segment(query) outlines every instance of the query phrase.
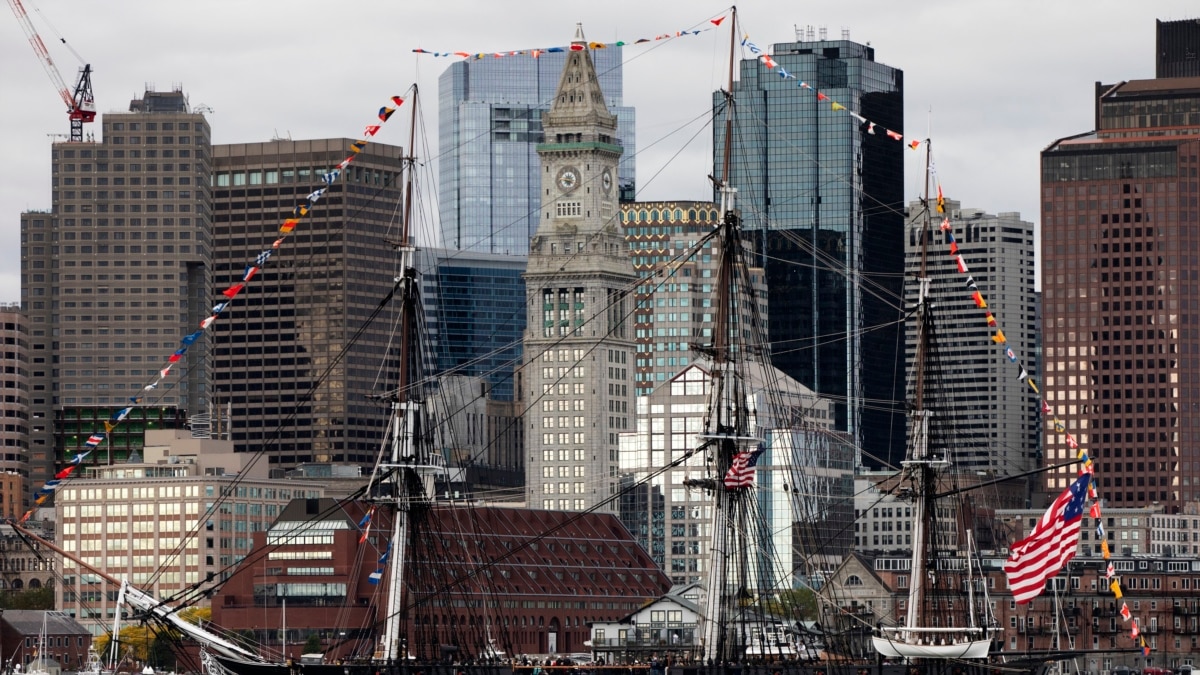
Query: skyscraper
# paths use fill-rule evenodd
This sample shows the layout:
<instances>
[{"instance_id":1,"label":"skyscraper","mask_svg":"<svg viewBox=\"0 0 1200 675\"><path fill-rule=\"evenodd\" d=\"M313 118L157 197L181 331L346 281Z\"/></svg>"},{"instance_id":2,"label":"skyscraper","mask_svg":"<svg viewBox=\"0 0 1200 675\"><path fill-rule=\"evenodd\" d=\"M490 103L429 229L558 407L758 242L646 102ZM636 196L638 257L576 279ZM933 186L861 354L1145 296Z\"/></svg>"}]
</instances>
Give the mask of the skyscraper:
<instances>
[{"instance_id":1,"label":"skyscraper","mask_svg":"<svg viewBox=\"0 0 1200 675\"><path fill-rule=\"evenodd\" d=\"M53 476L55 462L83 450L84 442L155 379L184 336L195 331L209 298L212 235L209 192L211 141L207 118L191 109L182 90L149 92L131 102L129 112L102 115L102 142L65 142L52 145L53 210L22 214L22 305L27 313L32 364L30 480L37 485ZM121 460L143 445L143 429L181 426L186 416L206 409L208 384L207 339L202 336L175 365L170 378L144 397L93 453L98 461Z\"/></svg>"},{"instance_id":2,"label":"skyscraper","mask_svg":"<svg viewBox=\"0 0 1200 675\"><path fill-rule=\"evenodd\" d=\"M231 410L230 435L237 452L265 451L271 464L286 469L305 462L368 463L374 459L384 432L378 422L382 403L370 397L394 385L395 344L389 321L394 309L389 305L369 324L373 312L385 301L399 272L393 245L400 227L393 219L401 200L402 149L382 143L369 143L331 184L321 177L349 155L353 138L217 145L213 147L214 285L220 290L242 281L263 251L271 257L212 326L213 399L218 410ZM283 221L309 193L323 187L328 189L281 246L273 248Z\"/></svg>"},{"instance_id":3,"label":"skyscraper","mask_svg":"<svg viewBox=\"0 0 1200 675\"><path fill-rule=\"evenodd\" d=\"M625 235L634 269L641 279L637 291L634 321L638 348L635 376L638 396L644 396L673 378L691 362L693 355L692 345L710 342L713 317L714 283L719 261L716 237L704 242L720 223L718 206L710 202L667 201L663 202L625 202L620 205ZM767 317L765 282L762 268L751 268L749 276L759 302L739 305L734 321L740 323L741 337L747 338Z\"/></svg>"},{"instance_id":4,"label":"skyscraper","mask_svg":"<svg viewBox=\"0 0 1200 675\"><path fill-rule=\"evenodd\" d=\"M903 268L903 146L882 134L872 134L852 116L817 97L815 91L882 127L903 131L903 72L875 61L874 48L846 40L810 40L774 45L770 52L776 67L770 70L760 59L743 59L733 93L734 114L729 183L736 188L746 230L757 236L757 247L766 271L772 364L819 395L835 400L836 428L849 433L869 464L896 463L904 456L903 378L900 285ZM725 149L724 124L714 124L714 156L720 172ZM724 94L714 93L714 107L724 109ZM778 77L785 69L794 79Z\"/></svg>"},{"instance_id":5,"label":"skyscraper","mask_svg":"<svg viewBox=\"0 0 1200 675\"><path fill-rule=\"evenodd\" d=\"M622 150L616 139L617 119L607 108L581 27L572 43L584 48L569 52L553 102L543 118L545 142L536 146L541 160L539 194L544 195L537 234L532 238L526 275L527 309L523 378L528 455L526 493L530 506L563 510L585 510L604 503L616 493L619 432L629 429L633 417L635 344L629 318L636 279L619 221L617 167ZM601 509L615 511L616 505L608 502Z\"/></svg>"},{"instance_id":6,"label":"skyscraper","mask_svg":"<svg viewBox=\"0 0 1200 675\"><path fill-rule=\"evenodd\" d=\"M933 428L946 430L952 460L955 470L1010 475L1035 469L1042 426L1035 395L1025 382L1016 378L1004 349L1010 348L1033 377L1040 378L1036 352L1034 226L1016 213L989 214L981 210L961 208L959 201L945 200L945 214L930 213L931 229L928 237L927 271L935 318L926 370L932 380L924 391L938 398L926 403L933 408ZM938 227L944 218L949 223L958 251L968 265L975 282L998 319L1008 343L999 346L991 340L994 329L982 320L974 320L979 312L957 270L954 258L946 253L945 235ZM907 278L917 278L921 262L920 228L926 214L919 201L908 206L905 242L905 269ZM914 363L918 316L910 316L905 347L907 363ZM917 304L917 283L906 284L906 302L911 308Z\"/></svg>"},{"instance_id":7,"label":"skyscraper","mask_svg":"<svg viewBox=\"0 0 1200 675\"><path fill-rule=\"evenodd\" d=\"M1156 78L1183 77L1200 77L1200 18L1172 21L1156 20Z\"/></svg>"},{"instance_id":8,"label":"skyscraper","mask_svg":"<svg viewBox=\"0 0 1200 675\"><path fill-rule=\"evenodd\" d=\"M1162 502L1171 511L1200 498L1200 434L1192 430L1190 415L1200 408L1200 360L1196 356L1200 322L1196 301L1200 264L1193 252L1200 237L1200 211L1196 202L1200 187L1200 90L1195 77L1129 81L1096 87L1097 130L1053 141L1041 154L1042 226L1045 399L1068 428L1047 437L1046 463L1061 464L1077 457L1067 432L1095 459L1100 495L1117 507L1133 507ZM1047 473L1046 489L1060 491L1077 474L1075 466L1062 466Z\"/></svg>"},{"instance_id":9,"label":"skyscraper","mask_svg":"<svg viewBox=\"0 0 1200 675\"><path fill-rule=\"evenodd\" d=\"M18 518L29 506L29 495L24 480L29 473L30 392L29 387L30 357L26 321L19 305L0 305L0 341L4 342L0 354L0 364L5 374L0 383L3 399L0 403L0 412L6 419L0 433L0 518Z\"/></svg>"},{"instance_id":10,"label":"skyscraper","mask_svg":"<svg viewBox=\"0 0 1200 675\"><path fill-rule=\"evenodd\" d=\"M541 191L541 164L535 147L543 141L542 114L551 106L568 53L560 52L499 58L465 59L450 66L439 78L439 214L443 245L447 248L521 256L529 253L529 239L536 233L545 196ZM632 199L635 181L635 109L623 105L622 48L612 47L592 52L593 61L605 102L618 121L613 141L625 150L613 177L615 188Z\"/></svg>"},{"instance_id":11,"label":"skyscraper","mask_svg":"<svg viewBox=\"0 0 1200 675\"><path fill-rule=\"evenodd\" d=\"M514 374L521 361L521 342L525 329L525 283L522 277L527 263L525 257L431 248L416 251L416 264L420 277L424 313L438 373L481 377L488 382L489 395L497 400L512 401L514 397Z\"/></svg>"}]
</instances>

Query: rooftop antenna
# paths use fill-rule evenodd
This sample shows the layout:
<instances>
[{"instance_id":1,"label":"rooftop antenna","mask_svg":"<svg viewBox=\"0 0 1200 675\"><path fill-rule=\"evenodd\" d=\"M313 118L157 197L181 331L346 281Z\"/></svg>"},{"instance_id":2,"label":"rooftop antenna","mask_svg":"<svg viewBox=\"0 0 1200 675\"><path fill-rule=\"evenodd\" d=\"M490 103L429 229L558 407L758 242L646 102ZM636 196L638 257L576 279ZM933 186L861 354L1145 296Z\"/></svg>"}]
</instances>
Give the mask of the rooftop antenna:
<instances>
[{"instance_id":1,"label":"rooftop antenna","mask_svg":"<svg viewBox=\"0 0 1200 675\"><path fill-rule=\"evenodd\" d=\"M828 31L827 26L819 26L819 37L820 41L827 41Z\"/></svg>"},{"instance_id":2,"label":"rooftop antenna","mask_svg":"<svg viewBox=\"0 0 1200 675\"><path fill-rule=\"evenodd\" d=\"M844 26L841 30L841 39L845 41L850 41L850 29Z\"/></svg>"}]
</instances>

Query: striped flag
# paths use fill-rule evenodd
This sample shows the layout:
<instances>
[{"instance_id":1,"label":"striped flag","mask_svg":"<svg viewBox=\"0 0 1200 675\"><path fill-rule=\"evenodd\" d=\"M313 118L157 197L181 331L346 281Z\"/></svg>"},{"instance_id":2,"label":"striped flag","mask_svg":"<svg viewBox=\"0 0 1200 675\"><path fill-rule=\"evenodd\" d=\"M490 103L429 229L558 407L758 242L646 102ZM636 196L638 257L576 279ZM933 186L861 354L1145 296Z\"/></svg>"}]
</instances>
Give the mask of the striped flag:
<instances>
[{"instance_id":1,"label":"striped flag","mask_svg":"<svg viewBox=\"0 0 1200 675\"><path fill-rule=\"evenodd\" d=\"M731 466L723 478L723 483L727 489L732 489L748 487L754 483L755 469L758 460L764 451L760 448L756 450L739 452L733 459Z\"/></svg>"},{"instance_id":2,"label":"striped flag","mask_svg":"<svg viewBox=\"0 0 1200 675\"><path fill-rule=\"evenodd\" d=\"M1012 545L1011 552L1003 566L1014 600L1019 604L1026 604L1044 591L1046 580L1058 574L1064 565L1075 556L1079 538L1085 498L1091 475L1083 475L1059 495L1035 526L1029 536Z\"/></svg>"}]
</instances>

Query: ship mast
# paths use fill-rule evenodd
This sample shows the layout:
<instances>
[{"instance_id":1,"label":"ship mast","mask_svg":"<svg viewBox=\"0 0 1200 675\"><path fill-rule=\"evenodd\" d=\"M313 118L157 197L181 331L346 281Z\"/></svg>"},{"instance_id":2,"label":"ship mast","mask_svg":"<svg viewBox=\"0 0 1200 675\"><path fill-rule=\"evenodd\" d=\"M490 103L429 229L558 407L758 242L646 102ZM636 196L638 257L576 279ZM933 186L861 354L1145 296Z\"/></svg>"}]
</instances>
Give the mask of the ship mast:
<instances>
[{"instance_id":1,"label":"ship mast","mask_svg":"<svg viewBox=\"0 0 1200 675\"><path fill-rule=\"evenodd\" d=\"M394 664L408 657L401 638L402 600L410 512L414 506L428 501L433 489L433 479L439 468L418 441L420 398L414 385L414 371L419 359L419 344L415 338L416 316L419 307L417 273L414 264L415 247L412 232L412 209L413 175L416 166L414 151L418 102L417 89L414 83L412 99L412 116L407 157L403 158L406 176L404 215L398 249L401 275L397 280L400 291L401 311L397 392L393 404L390 457L379 465L369 490L370 501L392 510L391 548L383 630L375 661Z\"/></svg>"},{"instance_id":2,"label":"ship mast","mask_svg":"<svg viewBox=\"0 0 1200 675\"><path fill-rule=\"evenodd\" d=\"M725 142L721 178L716 181L721 201L722 220L719 237L720 259L716 282L715 313L712 331L712 341L707 350L712 361L708 413L705 430L699 439L709 446L714 468L714 481L707 484L713 494L708 582L703 620L701 657L705 662L718 663L737 660L725 628L732 599L728 582L730 557L735 549L739 557L739 581L746 578L746 546L731 544L730 538L746 514L745 501L753 496L743 490L729 491L722 483L737 454L761 445L762 439L751 434L746 382L736 363L746 354L730 341L732 323L729 315L734 304L729 294L742 283L737 274L737 265L741 262L740 216L734 205L736 190L730 183L734 98L733 94L737 16L735 7L731 13L730 66L726 102L724 133Z\"/></svg>"},{"instance_id":3,"label":"ship mast","mask_svg":"<svg viewBox=\"0 0 1200 675\"><path fill-rule=\"evenodd\" d=\"M931 146L926 140L926 168L924 184L924 212L918 238L920 249L920 261L917 279L918 295L916 308L917 332L913 371L915 380L910 414L912 422L911 441L908 459L902 463L903 471L910 479L915 497L913 523L913 541L906 623L906 627L914 628L924 626L924 598L927 580L926 559L930 542L935 536L933 518L935 514L934 493L934 470L946 464L945 460L934 460L929 453L929 420L932 414L924 405L925 366L929 344L929 310L928 241L931 230L929 203Z\"/></svg>"}]
</instances>

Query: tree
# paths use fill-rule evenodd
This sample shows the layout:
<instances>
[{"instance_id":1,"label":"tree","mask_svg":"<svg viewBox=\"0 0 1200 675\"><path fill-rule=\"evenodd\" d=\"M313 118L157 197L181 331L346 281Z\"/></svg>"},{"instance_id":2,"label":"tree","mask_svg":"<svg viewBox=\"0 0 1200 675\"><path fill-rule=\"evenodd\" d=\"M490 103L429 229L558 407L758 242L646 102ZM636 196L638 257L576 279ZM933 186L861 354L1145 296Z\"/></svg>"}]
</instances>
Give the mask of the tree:
<instances>
[{"instance_id":1,"label":"tree","mask_svg":"<svg viewBox=\"0 0 1200 675\"><path fill-rule=\"evenodd\" d=\"M4 609L53 610L55 606L55 591L53 587L46 586L38 588L31 588L14 592L0 594L0 608Z\"/></svg>"},{"instance_id":2,"label":"tree","mask_svg":"<svg viewBox=\"0 0 1200 675\"><path fill-rule=\"evenodd\" d=\"M815 592L808 588L784 590L766 603L767 610L771 612L796 621L815 620L819 619L819 605Z\"/></svg>"},{"instance_id":3,"label":"tree","mask_svg":"<svg viewBox=\"0 0 1200 675\"><path fill-rule=\"evenodd\" d=\"M303 647L303 653L307 654L322 653L322 648L321 639L318 633L310 633Z\"/></svg>"}]
</instances>

